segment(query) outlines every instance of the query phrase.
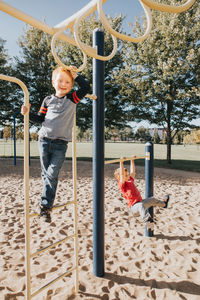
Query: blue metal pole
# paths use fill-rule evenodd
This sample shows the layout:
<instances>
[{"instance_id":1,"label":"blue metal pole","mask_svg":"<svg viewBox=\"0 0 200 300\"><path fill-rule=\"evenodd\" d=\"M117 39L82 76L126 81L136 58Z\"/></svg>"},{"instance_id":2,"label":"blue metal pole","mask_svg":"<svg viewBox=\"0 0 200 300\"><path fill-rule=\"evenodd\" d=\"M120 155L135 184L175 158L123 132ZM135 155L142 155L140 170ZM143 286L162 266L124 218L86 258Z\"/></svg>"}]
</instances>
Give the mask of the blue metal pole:
<instances>
[{"instance_id":1,"label":"blue metal pole","mask_svg":"<svg viewBox=\"0 0 200 300\"><path fill-rule=\"evenodd\" d=\"M145 196L146 198L154 196L153 195L153 185L154 167L154 158L153 143L151 142L147 142L145 146L145 149L146 155L150 154L150 159L145 158ZM145 235L148 237L153 237L154 235L153 230L148 229L146 225L145 227ZM150 207L148 210L153 220L153 207Z\"/></svg>"},{"instance_id":2,"label":"blue metal pole","mask_svg":"<svg viewBox=\"0 0 200 300\"><path fill-rule=\"evenodd\" d=\"M97 100L93 102L93 271L95 275L99 277L103 277L104 273L104 62L93 58L93 93L97 96ZM97 51L99 55L104 55L104 32L100 29L96 29L93 33L93 47L97 47Z\"/></svg>"}]
</instances>

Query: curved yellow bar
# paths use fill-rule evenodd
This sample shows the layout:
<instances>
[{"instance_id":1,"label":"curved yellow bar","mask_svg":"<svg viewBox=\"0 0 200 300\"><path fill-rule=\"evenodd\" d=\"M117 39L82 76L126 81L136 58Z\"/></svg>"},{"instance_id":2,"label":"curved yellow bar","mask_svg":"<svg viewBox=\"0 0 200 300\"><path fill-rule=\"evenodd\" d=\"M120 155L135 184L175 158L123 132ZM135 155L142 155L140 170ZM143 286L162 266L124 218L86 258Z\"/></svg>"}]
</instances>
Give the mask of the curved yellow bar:
<instances>
[{"instance_id":1,"label":"curved yellow bar","mask_svg":"<svg viewBox=\"0 0 200 300\"><path fill-rule=\"evenodd\" d=\"M98 0L91 0L86 6L76 13L59 24L53 27L49 26L46 24L15 8L1 0L0 1L0 10L24 22L49 34L54 35L59 29L64 27L66 23L68 24L68 28L73 28L74 23L79 15L81 15L87 11L87 15L89 15L95 11L96 11L97 6L96 1ZM68 34L61 33L58 38L61 40L65 41L75 46L77 46L75 39L67 35ZM95 55L96 51L97 50L92 47L87 45L84 46L87 50L89 54L90 52L90 56ZM108 0L103 0L104 3Z\"/></svg>"},{"instance_id":2,"label":"curved yellow bar","mask_svg":"<svg viewBox=\"0 0 200 300\"><path fill-rule=\"evenodd\" d=\"M168 5L155 2L156 1L148 0L139 0L141 1L150 8L156 10L158 10L164 12L175 13L179 13L183 12L187 10L193 5L196 0L189 0L184 4L177 6Z\"/></svg>"},{"instance_id":3,"label":"curved yellow bar","mask_svg":"<svg viewBox=\"0 0 200 300\"><path fill-rule=\"evenodd\" d=\"M24 93L24 103L27 107L29 104L29 93L27 88L25 84L19 79L15 77L8 76L6 75L0 74L0 79L7 81L16 83L17 84L21 87Z\"/></svg>"},{"instance_id":4,"label":"curved yellow bar","mask_svg":"<svg viewBox=\"0 0 200 300\"><path fill-rule=\"evenodd\" d=\"M97 8L99 16L103 24L107 31L108 31L114 36L122 40L128 41L130 42L137 43L143 41L147 38L151 31L152 25L152 18L150 9L144 4L140 1L141 4L145 12L145 13L147 20L147 25L146 32L142 36L134 38L135 37L128 36L124 34L122 34L114 30L110 25L103 11L103 10L102 6L103 2L102 0L97 0Z\"/></svg>"},{"instance_id":5,"label":"curved yellow bar","mask_svg":"<svg viewBox=\"0 0 200 300\"><path fill-rule=\"evenodd\" d=\"M31 256L30 255L30 228L29 207L29 114L27 113L24 117L24 188L25 210L25 222L26 232L25 237L26 259L26 299L31 299L31 287L30 266L30 260L26 258ZM28 90L26 86L22 81L15 77L8 76L1 74L0 75L0 79L18 84L22 89L24 93L24 104L29 107L29 94Z\"/></svg>"},{"instance_id":6,"label":"curved yellow bar","mask_svg":"<svg viewBox=\"0 0 200 300\"><path fill-rule=\"evenodd\" d=\"M60 34L64 32L64 31L67 27L67 24L66 27L62 28L54 34L52 39L51 42L51 50L55 60L57 63L58 64L63 67L67 69L70 69L70 67L66 66L59 58L57 55L55 47L55 43L56 39ZM83 51L83 63L78 69L77 67L77 72L81 72L86 66L87 62L87 57Z\"/></svg>"},{"instance_id":7,"label":"curved yellow bar","mask_svg":"<svg viewBox=\"0 0 200 300\"><path fill-rule=\"evenodd\" d=\"M117 51L117 38L113 35L111 34L113 41L113 49L110 55L106 56L98 55L96 49L95 53L91 53L91 52L88 47L87 48L83 42L82 43L79 37L79 25L81 21L82 20L87 17L87 12L84 14L79 16L76 21L74 25L74 37L76 42L81 50L89 56L94 57L92 58L98 59L103 61L107 61L113 58L115 55Z\"/></svg>"}]
</instances>

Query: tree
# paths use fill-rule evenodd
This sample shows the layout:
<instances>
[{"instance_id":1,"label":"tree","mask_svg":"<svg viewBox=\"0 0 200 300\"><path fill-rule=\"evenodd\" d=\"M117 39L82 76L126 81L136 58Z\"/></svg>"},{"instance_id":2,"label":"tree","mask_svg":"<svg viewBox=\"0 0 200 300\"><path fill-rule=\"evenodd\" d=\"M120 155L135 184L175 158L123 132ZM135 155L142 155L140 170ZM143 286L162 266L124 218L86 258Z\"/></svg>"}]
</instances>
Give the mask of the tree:
<instances>
[{"instance_id":1,"label":"tree","mask_svg":"<svg viewBox=\"0 0 200 300\"><path fill-rule=\"evenodd\" d=\"M153 142L155 144L159 144L160 142L160 137L157 131L154 133Z\"/></svg>"},{"instance_id":2,"label":"tree","mask_svg":"<svg viewBox=\"0 0 200 300\"><path fill-rule=\"evenodd\" d=\"M84 136L84 133L79 126L78 128L77 126L76 131L78 141L82 142L80 141L82 140Z\"/></svg>"},{"instance_id":3,"label":"tree","mask_svg":"<svg viewBox=\"0 0 200 300\"><path fill-rule=\"evenodd\" d=\"M151 140L151 136L148 129L143 127L139 127L136 132L135 135L135 139L138 140L142 141L146 141L146 142Z\"/></svg>"},{"instance_id":4,"label":"tree","mask_svg":"<svg viewBox=\"0 0 200 300\"><path fill-rule=\"evenodd\" d=\"M84 137L86 140L87 141L91 141L92 139L92 133L91 129L87 129L84 133Z\"/></svg>"},{"instance_id":5,"label":"tree","mask_svg":"<svg viewBox=\"0 0 200 300\"><path fill-rule=\"evenodd\" d=\"M119 130L116 126L114 129L114 127L110 129L111 139L115 141L114 142L118 140L119 140L119 135L120 137Z\"/></svg>"},{"instance_id":6,"label":"tree","mask_svg":"<svg viewBox=\"0 0 200 300\"><path fill-rule=\"evenodd\" d=\"M185 135L183 140L184 142L184 144L200 144L200 130L193 130L193 131L186 135Z\"/></svg>"},{"instance_id":7,"label":"tree","mask_svg":"<svg viewBox=\"0 0 200 300\"><path fill-rule=\"evenodd\" d=\"M133 131L131 127L129 126L126 127L121 130L120 131L121 140L125 140L125 141L129 140L128 141L133 138Z\"/></svg>"},{"instance_id":8,"label":"tree","mask_svg":"<svg viewBox=\"0 0 200 300\"><path fill-rule=\"evenodd\" d=\"M31 26L27 26L24 35L20 37L19 41L19 45L21 49L21 53L20 57L15 57L15 65L16 63L15 71L17 75L26 85L29 91L31 107L32 111L38 112L38 111L43 100L46 96L54 92L51 82L51 75L52 71L56 64L53 57L51 53L51 36ZM18 101L18 108L19 110L23 101Z\"/></svg>"},{"instance_id":9,"label":"tree","mask_svg":"<svg viewBox=\"0 0 200 300\"><path fill-rule=\"evenodd\" d=\"M196 144L200 144L200 130L196 130L195 132L194 130L193 136L194 134L194 139Z\"/></svg>"},{"instance_id":10,"label":"tree","mask_svg":"<svg viewBox=\"0 0 200 300\"><path fill-rule=\"evenodd\" d=\"M21 126L19 126L16 131L16 139L19 140L17 139L24 140L24 136L23 127Z\"/></svg>"},{"instance_id":11,"label":"tree","mask_svg":"<svg viewBox=\"0 0 200 300\"><path fill-rule=\"evenodd\" d=\"M12 121L14 106L15 104L13 100L13 96L15 93L16 88L20 89L16 86L16 84L8 82L9 81L0 80L0 125L4 126L4 125L8 124ZM11 76L12 76L11 60L7 53L7 49L6 51L5 46L6 41L0 38L0 73L4 75Z\"/></svg>"},{"instance_id":12,"label":"tree","mask_svg":"<svg viewBox=\"0 0 200 300\"><path fill-rule=\"evenodd\" d=\"M8 139L13 137L13 130L11 126L5 126L4 129L3 134L3 138L7 140Z\"/></svg>"},{"instance_id":13,"label":"tree","mask_svg":"<svg viewBox=\"0 0 200 300\"><path fill-rule=\"evenodd\" d=\"M200 8L197 0L190 10L180 14L169 14L152 10L154 26L148 39L141 43L137 44L127 44L125 66L118 77L122 83L121 90L124 99L129 101L129 113L130 121L136 121L147 120L151 123L154 123L165 128L167 132L167 161L171 164L171 146L173 139L178 132L187 128L194 128L195 126L191 124L191 121L199 118L200 92L199 84L200 76L200 71L199 66L200 62L199 41L199 20ZM137 22L134 28L135 33L141 33L144 26Z\"/></svg>"},{"instance_id":14,"label":"tree","mask_svg":"<svg viewBox=\"0 0 200 300\"><path fill-rule=\"evenodd\" d=\"M175 144L181 144L183 141L183 131L179 131L179 133L178 131L173 140L174 145Z\"/></svg>"},{"instance_id":15,"label":"tree","mask_svg":"<svg viewBox=\"0 0 200 300\"><path fill-rule=\"evenodd\" d=\"M111 139L111 135L110 128L106 127L105 128L104 132L105 130L105 140L110 140Z\"/></svg>"},{"instance_id":16,"label":"tree","mask_svg":"<svg viewBox=\"0 0 200 300\"><path fill-rule=\"evenodd\" d=\"M32 132L30 135L31 142L32 141L37 141L38 139L38 134L36 132Z\"/></svg>"}]
</instances>

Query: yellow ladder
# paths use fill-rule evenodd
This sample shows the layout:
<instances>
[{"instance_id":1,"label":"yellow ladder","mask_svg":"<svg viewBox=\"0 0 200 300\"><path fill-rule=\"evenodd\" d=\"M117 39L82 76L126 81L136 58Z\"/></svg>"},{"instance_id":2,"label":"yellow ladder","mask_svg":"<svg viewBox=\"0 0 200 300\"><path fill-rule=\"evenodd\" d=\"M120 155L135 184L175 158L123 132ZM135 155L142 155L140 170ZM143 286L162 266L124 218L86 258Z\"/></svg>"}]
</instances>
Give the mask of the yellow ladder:
<instances>
[{"instance_id":1,"label":"yellow ladder","mask_svg":"<svg viewBox=\"0 0 200 300\"><path fill-rule=\"evenodd\" d=\"M74 218L74 232L73 234L62 239L52 244L33 253L30 253L30 219L39 215L38 213L29 214L29 207L27 204L26 211L26 264L27 268L26 273L26 281L27 285L26 294L26 299L29 300L37 295L54 283L66 276L75 271L75 293L78 293L79 288L78 267L78 233L77 210L77 182L76 149L76 113L74 118L73 135L72 147L73 157L72 165L73 169L73 196L74 200L62 205L57 206L52 208L52 210L56 210L73 204ZM49 282L35 291L31 295L31 270L30 266L31 259L35 257L39 254L67 241L70 239L74 239L74 266L70 269Z\"/></svg>"},{"instance_id":2,"label":"yellow ladder","mask_svg":"<svg viewBox=\"0 0 200 300\"><path fill-rule=\"evenodd\" d=\"M77 293L79 288L78 269L78 238L77 205L77 177L76 154L76 112L74 117L73 136L72 144L73 158L72 164L73 172L73 196L74 200L62 205L53 208L54 210L60 208L65 207L69 205L74 205L74 234L56 242L36 252L31 254L30 249L30 218L38 216L38 213L29 214L29 210L29 114L25 114L24 119L24 188L25 210L25 247L26 267L25 265L26 273L26 300L29 300L60 279L75 271L75 292ZM63 274L59 276L44 286L40 288L31 295L31 259L40 253L45 251L72 238L74 239L74 267L69 270ZM26 86L22 81L15 77L8 76L0 73L0 79L18 84L22 89L24 93L24 105L29 106L29 94L28 90Z\"/></svg>"}]
</instances>

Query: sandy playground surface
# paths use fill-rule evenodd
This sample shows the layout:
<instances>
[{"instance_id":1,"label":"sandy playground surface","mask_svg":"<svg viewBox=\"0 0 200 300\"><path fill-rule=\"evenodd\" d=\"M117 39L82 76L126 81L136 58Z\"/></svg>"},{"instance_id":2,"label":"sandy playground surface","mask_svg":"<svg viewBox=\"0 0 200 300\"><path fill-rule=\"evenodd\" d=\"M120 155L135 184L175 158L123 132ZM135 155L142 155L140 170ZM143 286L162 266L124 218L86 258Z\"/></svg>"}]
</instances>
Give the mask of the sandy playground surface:
<instances>
[{"instance_id":1,"label":"sandy playground surface","mask_svg":"<svg viewBox=\"0 0 200 300\"><path fill-rule=\"evenodd\" d=\"M188 172L159 169L155 169L154 195L161 199L168 192L171 196L168 209L154 208L155 221L154 238L144 237L145 228L139 217L135 218L130 215L126 202L122 198L113 175L113 171L118 165L106 165L105 173L105 275L102 279L93 275L93 251L92 162L78 162L78 218L79 250L79 295L73 295L74 274L59 280L34 298L38 300L45 299L51 300L80 299L125 300L130 299L145 300L149 299L184 300L200 300L200 174ZM23 178L23 162L18 160L15 167L12 159L0 159L0 195L1 199L0 214L0 299L25 299L25 244ZM73 263L73 240L63 243L31 259L31 282L32 293L70 268ZM73 229L73 219L72 208L68 207L53 211L51 224L47 224L37 217L31 219L31 251L34 252L71 234ZM66 161L61 171L55 205L59 205L71 200L73 191L71 161ZM30 168L30 212L38 211L41 188L40 166L38 160L32 160ZM136 167L136 183L143 197L145 192L144 167Z\"/></svg>"}]
</instances>

